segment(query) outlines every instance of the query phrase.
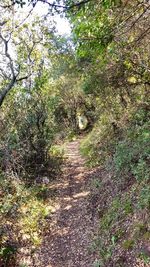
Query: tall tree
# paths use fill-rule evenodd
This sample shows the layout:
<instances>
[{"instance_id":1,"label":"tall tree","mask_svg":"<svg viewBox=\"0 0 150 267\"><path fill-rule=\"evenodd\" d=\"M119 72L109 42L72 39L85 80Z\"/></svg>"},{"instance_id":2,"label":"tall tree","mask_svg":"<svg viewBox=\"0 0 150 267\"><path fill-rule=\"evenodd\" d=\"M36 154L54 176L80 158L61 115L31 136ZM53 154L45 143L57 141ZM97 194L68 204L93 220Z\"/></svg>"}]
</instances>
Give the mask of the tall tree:
<instances>
[{"instance_id":1,"label":"tall tree","mask_svg":"<svg viewBox=\"0 0 150 267\"><path fill-rule=\"evenodd\" d=\"M34 16L29 20L28 15L28 11L21 12L21 9L16 6L9 5L8 1L4 1L5 6L1 5L0 8L1 14L2 14L0 22L0 46L1 50L0 65L0 106L2 105L4 100L15 84L19 82L29 87L29 85L32 86L34 82L34 78L39 74L44 59L48 53L48 49L52 49L53 38L53 34L52 30L53 26L49 26L47 22L43 18L39 18ZM47 43L49 43L49 48L45 48Z\"/></svg>"}]
</instances>

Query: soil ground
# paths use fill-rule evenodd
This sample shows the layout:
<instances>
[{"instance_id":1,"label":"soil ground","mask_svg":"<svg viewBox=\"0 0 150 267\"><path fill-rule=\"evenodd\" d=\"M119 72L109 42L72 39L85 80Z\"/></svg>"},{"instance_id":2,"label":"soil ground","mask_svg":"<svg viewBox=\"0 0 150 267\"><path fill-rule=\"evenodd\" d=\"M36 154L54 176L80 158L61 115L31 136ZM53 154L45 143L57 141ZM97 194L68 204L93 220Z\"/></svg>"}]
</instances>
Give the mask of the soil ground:
<instances>
[{"instance_id":1,"label":"soil ground","mask_svg":"<svg viewBox=\"0 0 150 267\"><path fill-rule=\"evenodd\" d=\"M44 267L92 267L96 256L92 252L90 248L94 231L94 223L91 219L89 208L89 195L90 193L88 185L88 181L90 176L90 172L84 165L84 161L79 152L79 140L68 143L66 146L65 153L66 159L63 166L63 175L60 180L53 184L52 187L57 190L57 204L53 213L50 217L47 218L47 229L43 239L41 247L34 257L34 262L29 266Z\"/></svg>"}]
</instances>

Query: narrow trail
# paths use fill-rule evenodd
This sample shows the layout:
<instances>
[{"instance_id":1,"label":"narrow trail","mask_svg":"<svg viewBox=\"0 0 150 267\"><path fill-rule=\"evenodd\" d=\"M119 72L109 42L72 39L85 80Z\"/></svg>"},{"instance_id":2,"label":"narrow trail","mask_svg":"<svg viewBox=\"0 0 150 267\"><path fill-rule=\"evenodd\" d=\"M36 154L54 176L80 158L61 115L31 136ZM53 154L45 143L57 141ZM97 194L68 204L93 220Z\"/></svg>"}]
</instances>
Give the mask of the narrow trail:
<instances>
[{"instance_id":1,"label":"narrow trail","mask_svg":"<svg viewBox=\"0 0 150 267\"><path fill-rule=\"evenodd\" d=\"M42 245L40 249L40 253L36 256L34 266L43 267L93 267L94 256L91 251L90 247L92 240L93 227L93 223L90 218L88 207L88 198L90 193L87 189L88 176L88 172L84 166L84 161L80 155L79 150L79 141L73 141L66 146L65 156L66 160L63 167L63 180L62 177L60 183L57 183L58 194L58 198L59 202L55 212L52 216L50 220L50 226L44 238Z\"/></svg>"}]
</instances>

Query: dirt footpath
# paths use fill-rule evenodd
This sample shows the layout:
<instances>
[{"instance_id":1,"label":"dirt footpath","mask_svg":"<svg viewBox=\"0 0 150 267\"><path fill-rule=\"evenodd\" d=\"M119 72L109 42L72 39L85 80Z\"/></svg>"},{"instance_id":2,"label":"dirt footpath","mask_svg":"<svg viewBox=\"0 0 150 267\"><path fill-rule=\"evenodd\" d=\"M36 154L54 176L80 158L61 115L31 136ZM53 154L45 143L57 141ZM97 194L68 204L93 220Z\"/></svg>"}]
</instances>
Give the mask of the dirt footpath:
<instances>
[{"instance_id":1,"label":"dirt footpath","mask_svg":"<svg viewBox=\"0 0 150 267\"><path fill-rule=\"evenodd\" d=\"M44 238L39 252L36 256L34 260L34 266L41 267L92 267L94 260L94 256L91 249L92 240L92 236L94 231L94 227L88 207L88 200L90 192L88 185L88 171L84 166L84 161L80 155L79 150L79 141L73 141L66 146L65 155L66 160L63 167L63 176L60 180L56 185L58 192L58 204L56 210L50 218L49 221L49 229L46 233Z\"/></svg>"}]
</instances>

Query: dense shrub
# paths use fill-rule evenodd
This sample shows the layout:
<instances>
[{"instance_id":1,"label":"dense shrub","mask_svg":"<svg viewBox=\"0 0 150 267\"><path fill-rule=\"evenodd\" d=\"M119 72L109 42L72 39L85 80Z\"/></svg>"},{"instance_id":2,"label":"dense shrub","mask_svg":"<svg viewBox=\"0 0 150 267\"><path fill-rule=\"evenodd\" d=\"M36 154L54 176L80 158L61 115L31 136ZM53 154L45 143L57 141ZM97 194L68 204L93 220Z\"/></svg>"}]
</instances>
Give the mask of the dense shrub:
<instances>
[{"instance_id":1,"label":"dense shrub","mask_svg":"<svg viewBox=\"0 0 150 267\"><path fill-rule=\"evenodd\" d=\"M48 184L41 183L28 186L16 176L10 175L5 176L1 173L0 180L0 240L0 257L2 260L3 264L11 262L16 259L15 255L19 249L23 247L27 247L29 249L37 248L40 244L42 239L41 238L42 230L45 225L45 217L51 213L52 207L52 196L53 192L49 189ZM9 266L16 266L14 262L14 265ZM46 200L49 199L49 201Z\"/></svg>"},{"instance_id":2,"label":"dense shrub","mask_svg":"<svg viewBox=\"0 0 150 267\"><path fill-rule=\"evenodd\" d=\"M133 174L139 182L144 179L148 181L150 172L149 166L150 144L149 121L148 123L149 112L144 108L136 108L133 113L132 111L128 120L122 123L122 117L118 123L119 127L114 127L114 125L109 119L109 117L101 118L100 122L97 123L90 134L84 139L81 145L81 150L82 154L86 157L89 165L98 165L104 163L109 160L113 161L113 163L118 174L121 173L127 174L129 172Z\"/></svg>"},{"instance_id":3,"label":"dense shrub","mask_svg":"<svg viewBox=\"0 0 150 267\"><path fill-rule=\"evenodd\" d=\"M50 157L49 150L52 145L54 140L54 136L56 132L56 128L53 119L53 115L51 109L50 103L44 102L41 95L40 97L36 92L32 98L32 94L28 100L27 98L24 104L19 98L20 101L13 100L12 105L14 105L14 109L12 111L12 106L9 109L7 106L7 113L1 115L1 121L0 144L0 166L3 171L12 171L17 174L26 176L27 174L31 174L42 171L44 171L47 166L47 164L51 164L52 169L56 166L52 166L54 162L53 159L50 162Z\"/></svg>"},{"instance_id":4,"label":"dense shrub","mask_svg":"<svg viewBox=\"0 0 150 267\"><path fill-rule=\"evenodd\" d=\"M143 180L147 180L150 178L149 174L150 172L149 163L150 157L149 159L150 151L150 140L149 123L147 119L148 114L144 110L140 110L135 114L133 115L133 119L126 130L125 134L125 138L120 141L117 145L116 147L116 151L114 155L114 161L116 168L117 171L126 172L130 171L136 178L139 181Z\"/></svg>"},{"instance_id":5,"label":"dense shrub","mask_svg":"<svg viewBox=\"0 0 150 267\"><path fill-rule=\"evenodd\" d=\"M93 129L83 141L82 140L81 147L81 152L87 159L87 163L92 166L96 166L97 165L102 164L112 156L115 150L115 146L117 138L114 128L113 124L109 121L109 118L105 115L103 116L102 116L99 122L95 125Z\"/></svg>"}]
</instances>

